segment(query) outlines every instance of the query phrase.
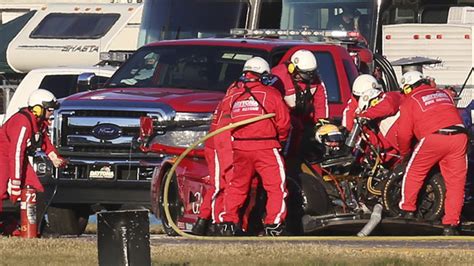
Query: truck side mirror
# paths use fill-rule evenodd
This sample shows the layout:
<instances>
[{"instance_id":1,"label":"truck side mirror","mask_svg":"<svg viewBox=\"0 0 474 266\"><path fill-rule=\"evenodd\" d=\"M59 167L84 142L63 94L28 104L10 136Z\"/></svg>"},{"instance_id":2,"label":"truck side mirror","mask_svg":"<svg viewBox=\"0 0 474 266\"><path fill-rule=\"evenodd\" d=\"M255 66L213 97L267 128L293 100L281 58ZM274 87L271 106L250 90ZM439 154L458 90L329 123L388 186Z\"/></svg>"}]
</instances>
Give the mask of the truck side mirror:
<instances>
[{"instance_id":1,"label":"truck side mirror","mask_svg":"<svg viewBox=\"0 0 474 266\"><path fill-rule=\"evenodd\" d=\"M95 74L96 73L90 73L86 72L88 73L83 73L78 76L77 83L77 92L79 92L91 90L96 90L98 87L99 83L98 78Z\"/></svg>"}]
</instances>

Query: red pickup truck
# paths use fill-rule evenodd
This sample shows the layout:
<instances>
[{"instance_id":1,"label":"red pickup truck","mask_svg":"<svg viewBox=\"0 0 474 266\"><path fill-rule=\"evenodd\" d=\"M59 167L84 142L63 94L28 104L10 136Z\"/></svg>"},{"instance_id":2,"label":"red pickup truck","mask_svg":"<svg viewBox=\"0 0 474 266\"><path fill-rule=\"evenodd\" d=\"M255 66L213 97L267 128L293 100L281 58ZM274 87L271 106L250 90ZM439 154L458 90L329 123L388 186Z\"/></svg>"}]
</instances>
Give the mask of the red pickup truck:
<instances>
[{"instance_id":1,"label":"red pickup truck","mask_svg":"<svg viewBox=\"0 0 474 266\"><path fill-rule=\"evenodd\" d=\"M313 51L318 61L318 72L327 88L331 119L341 118L344 107L351 94L351 85L358 74L357 68L347 50L339 45L270 39L206 39L204 40L191 40L165 41L152 44L140 49L116 74L120 76L140 59L147 57L150 53L154 53L158 59L154 74L148 81L152 85L142 85L148 89L139 90L143 95L143 100L151 99L147 94L153 91L162 98L160 102L167 105L177 113L171 116L171 122L155 120L155 130L159 132L148 143L150 152L164 154L177 154L204 134L197 135L195 129L207 124L195 119L197 115L208 118L232 81L239 77L245 60L257 55L268 60L272 67L281 62L288 61L294 51L303 48ZM177 169L169 190L169 203L170 211L180 229L190 230L197 217L203 196L211 185L206 163L201 152L197 151L183 160ZM176 235L164 216L163 197L164 178L174 162L174 156L166 157L153 173L151 188L151 202L152 210L158 218L162 219L165 230L170 235ZM193 137L186 138L169 135L176 129L193 134ZM118 86L117 90L124 90L116 76L112 78L109 86ZM187 114L188 118L182 115Z\"/></svg>"}]
</instances>

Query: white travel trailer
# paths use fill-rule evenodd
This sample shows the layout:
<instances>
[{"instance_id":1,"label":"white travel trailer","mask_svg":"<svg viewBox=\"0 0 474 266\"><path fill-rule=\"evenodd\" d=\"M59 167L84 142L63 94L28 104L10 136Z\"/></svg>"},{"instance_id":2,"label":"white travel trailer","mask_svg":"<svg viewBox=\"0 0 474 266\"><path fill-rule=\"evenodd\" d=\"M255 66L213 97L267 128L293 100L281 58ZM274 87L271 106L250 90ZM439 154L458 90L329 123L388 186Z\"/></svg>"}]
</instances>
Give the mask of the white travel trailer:
<instances>
[{"instance_id":1,"label":"white travel trailer","mask_svg":"<svg viewBox=\"0 0 474 266\"><path fill-rule=\"evenodd\" d=\"M9 93L0 104L0 126L21 108L27 106L27 100L30 94L35 90L40 88L45 89L50 91L58 98L66 97L77 92L77 84L78 76L83 73L94 73L97 77L99 85L104 83L112 76L116 69L115 67L107 66L91 66L89 67L67 67L41 68L30 71L23 79L21 83L17 86L4 86L6 87L10 87Z\"/></svg>"},{"instance_id":2,"label":"white travel trailer","mask_svg":"<svg viewBox=\"0 0 474 266\"><path fill-rule=\"evenodd\" d=\"M7 66L15 73L25 73L33 69L42 67L75 66L93 65L99 62L99 53L114 50L121 50L134 51L137 47L137 41L142 12L142 4L67 4L48 4L35 11L29 20L9 43L5 53L5 58L0 58L0 64L2 59L5 60ZM0 72L8 73L9 71L1 70Z\"/></svg>"},{"instance_id":3,"label":"white travel trailer","mask_svg":"<svg viewBox=\"0 0 474 266\"><path fill-rule=\"evenodd\" d=\"M440 63L426 66L423 67L423 73L429 76L436 78L436 82L439 86L450 85L461 86L466 81L466 88L460 96L458 107L463 108L467 106L474 98L474 75L468 75L474 67L474 7L466 7L451 7L448 14L447 23L427 24L407 24L389 25L383 26L383 51L388 60L392 62L402 58L409 58L419 56L440 60ZM401 69L395 68L399 81L401 77Z\"/></svg>"}]
</instances>

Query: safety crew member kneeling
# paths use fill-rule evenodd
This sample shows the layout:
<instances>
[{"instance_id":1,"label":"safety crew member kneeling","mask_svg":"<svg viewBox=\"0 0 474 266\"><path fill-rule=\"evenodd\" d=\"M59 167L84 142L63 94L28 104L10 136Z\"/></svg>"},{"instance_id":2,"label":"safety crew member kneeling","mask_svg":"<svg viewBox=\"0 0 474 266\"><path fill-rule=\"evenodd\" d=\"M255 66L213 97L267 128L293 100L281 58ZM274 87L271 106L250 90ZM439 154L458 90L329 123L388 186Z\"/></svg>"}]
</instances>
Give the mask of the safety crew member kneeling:
<instances>
[{"instance_id":1,"label":"safety crew member kneeling","mask_svg":"<svg viewBox=\"0 0 474 266\"><path fill-rule=\"evenodd\" d=\"M445 226L444 235L457 235L456 227L459 223L464 196L464 189L467 171L467 162L466 153L468 136L452 98L446 91L435 88L429 85L429 81L423 77L419 71L411 71L404 74L402 80L402 91L406 94L406 98L400 107L398 139L401 156L408 159L412 138L415 137L418 141L408 162L402 185L402 196L399 206L405 213L406 218L413 217L416 208L417 196L427 174L434 165L438 163L446 185L445 214L441 222Z\"/></svg>"},{"instance_id":2,"label":"safety crew member kneeling","mask_svg":"<svg viewBox=\"0 0 474 266\"><path fill-rule=\"evenodd\" d=\"M267 193L266 214L264 221L266 235L276 236L281 235L284 230L283 224L287 212L285 200L287 196L284 160L280 153L281 143L287 140L290 127L290 120L289 111L279 91L273 87L263 84L264 76L270 72L269 64L261 57L254 57L245 63L241 79L230 87L227 94L222 103L223 113L230 113L232 123L270 113L275 113L275 117L239 127L233 130L234 172L227 184L224 201L225 211L223 218L224 222L221 226L223 235L234 235L239 221L238 211L243 205L247 197L250 187L252 178L256 173L260 175L263 186Z\"/></svg>"}]
</instances>

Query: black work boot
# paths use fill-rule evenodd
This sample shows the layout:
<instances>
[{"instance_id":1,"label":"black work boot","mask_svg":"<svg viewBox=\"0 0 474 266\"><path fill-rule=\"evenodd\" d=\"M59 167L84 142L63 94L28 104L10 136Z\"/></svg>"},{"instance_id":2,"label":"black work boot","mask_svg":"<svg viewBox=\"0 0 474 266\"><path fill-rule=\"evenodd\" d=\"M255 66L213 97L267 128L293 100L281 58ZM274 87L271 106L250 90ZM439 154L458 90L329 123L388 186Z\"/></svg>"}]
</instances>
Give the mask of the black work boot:
<instances>
[{"instance_id":1,"label":"black work boot","mask_svg":"<svg viewBox=\"0 0 474 266\"><path fill-rule=\"evenodd\" d=\"M237 228L235 224L231 222L224 222L218 224L219 231L221 236L234 236L237 230Z\"/></svg>"},{"instance_id":2,"label":"black work boot","mask_svg":"<svg viewBox=\"0 0 474 266\"><path fill-rule=\"evenodd\" d=\"M212 224L209 224L207 232L208 237L209 236L220 236L219 228L218 224L214 223L210 223Z\"/></svg>"},{"instance_id":3,"label":"black work boot","mask_svg":"<svg viewBox=\"0 0 474 266\"><path fill-rule=\"evenodd\" d=\"M455 236L459 235L459 233L458 229L456 225L444 225L443 234L443 236Z\"/></svg>"},{"instance_id":4,"label":"black work boot","mask_svg":"<svg viewBox=\"0 0 474 266\"><path fill-rule=\"evenodd\" d=\"M264 226L265 236L284 236L288 235L285 229L285 228L284 224L265 224Z\"/></svg>"},{"instance_id":5,"label":"black work boot","mask_svg":"<svg viewBox=\"0 0 474 266\"><path fill-rule=\"evenodd\" d=\"M208 226L210 221L209 219L198 218L198 219L195 223L192 229L192 233L196 235L202 235L200 236L206 235L208 230Z\"/></svg>"}]
</instances>

